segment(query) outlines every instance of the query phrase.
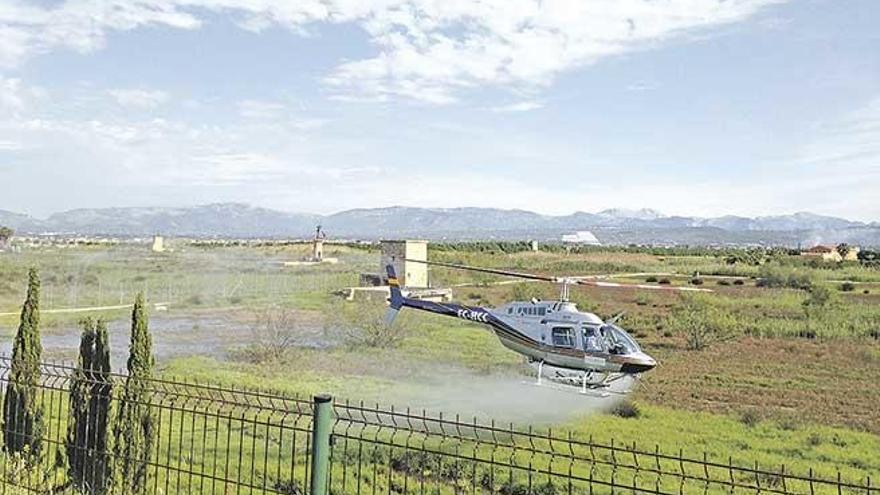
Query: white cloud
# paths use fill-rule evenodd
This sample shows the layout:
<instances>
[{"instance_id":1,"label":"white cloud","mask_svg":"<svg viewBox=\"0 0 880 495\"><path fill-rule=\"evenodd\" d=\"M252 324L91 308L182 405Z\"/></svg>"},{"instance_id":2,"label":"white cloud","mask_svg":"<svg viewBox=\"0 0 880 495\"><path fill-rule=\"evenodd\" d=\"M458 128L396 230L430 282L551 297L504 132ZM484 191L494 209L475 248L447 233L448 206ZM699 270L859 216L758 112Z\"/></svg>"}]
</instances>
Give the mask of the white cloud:
<instances>
[{"instance_id":1,"label":"white cloud","mask_svg":"<svg viewBox=\"0 0 880 495\"><path fill-rule=\"evenodd\" d=\"M805 165L816 165L827 169L848 172L868 167L875 170L880 170L880 97L876 97L860 108L850 112L840 118L831 120L818 126L812 141L801 153L800 162Z\"/></svg>"},{"instance_id":2,"label":"white cloud","mask_svg":"<svg viewBox=\"0 0 880 495\"><path fill-rule=\"evenodd\" d=\"M877 199L880 188L880 96L876 96L861 107L837 118L832 118L816 127L810 141L800 150L792 164L792 173L801 179L810 178L812 188L801 190L800 194L815 202L820 202L828 206L830 211L846 211L854 218L873 220L880 218L880 203Z\"/></svg>"},{"instance_id":3,"label":"white cloud","mask_svg":"<svg viewBox=\"0 0 880 495\"><path fill-rule=\"evenodd\" d=\"M651 91L656 90L659 86L656 82L648 81L638 81L627 85L625 89L628 91L636 92Z\"/></svg>"},{"instance_id":4,"label":"white cloud","mask_svg":"<svg viewBox=\"0 0 880 495\"><path fill-rule=\"evenodd\" d=\"M15 66L31 56L59 48L71 49L80 53L86 53L103 47L108 32L129 30L148 25L161 25L181 29L195 29L202 23L197 17L181 8L182 1L178 3L160 0L150 0L135 2L124 0L68 0L56 6L43 8L24 1L8 0L0 6L0 65Z\"/></svg>"},{"instance_id":5,"label":"white cloud","mask_svg":"<svg viewBox=\"0 0 880 495\"><path fill-rule=\"evenodd\" d=\"M0 140L0 152L7 151L17 151L22 149L22 145L19 142L10 140Z\"/></svg>"},{"instance_id":6,"label":"white cloud","mask_svg":"<svg viewBox=\"0 0 880 495\"><path fill-rule=\"evenodd\" d=\"M16 78L5 78L0 74L0 113L5 114L4 116L18 116L28 107L30 98L32 94L28 88L24 87L21 80Z\"/></svg>"},{"instance_id":7,"label":"white cloud","mask_svg":"<svg viewBox=\"0 0 880 495\"><path fill-rule=\"evenodd\" d=\"M248 152L236 153L217 154L191 157L187 165L171 172L169 179L175 180L184 180L191 183L214 185L252 183L269 180L277 176L283 169L281 164L275 157L262 153Z\"/></svg>"},{"instance_id":8,"label":"white cloud","mask_svg":"<svg viewBox=\"0 0 880 495\"><path fill-rule=\"evenodd\" d=\"M169 95L165 92L157 90L135 89L115 89L107 91L122 106L135 109L153 109L163 104L168 101Z\"/></svg>"},{"instance_id":9,"label":"white cloud","mask_svg":"<svg viewBox=\"0 0 880 495\"><path fill-rule=\"evenodd\" d=\"M238 103L239 112L242 117L254 119L273 119L282 116L285 109L285 105L277 102L253 100L243 100Z\"/></svg>"},{"instance_id":10,"label":"white cloud","mask_svg":"<svg viewBox=\"0 0 880 495\"><path fill-rule=\"evenodd\" d=\"M198 29L207 13L221 13L234 16L243 28L257 31L276 24L306 35L312 25L323 23L353 23L365 30L377 52L372 56L343 62L324 78L339 99L386 100L393 97L405 97L439 105L455 101L462 90L481 86L542 87L552 82L558 74L613 55L644 48L698 30L702 31L749 18L767 5L785 0L669 0L662 2L647 0L590 1L492 0L471 1L429 0L299 0L295 2L275 2L268 0L104 0L100 1L68 0L56 7L46 9L13 2L0 5L0 65L13 66L36 54L64 47L85 53L103 47L108 33L154 24L181 29Z\"/></svg>"},{"instance_id":11,"label":"white cloud","mask_svg":"<svg viewBox=\"0 0 880 495\"><path fill-rule=\"evenodd\" d=\"M21 95L21 83L20 79L8 78L4 78L0 77L0 108L9 111L21 110L25 104Z\"/></svg>"},{"instance_id":12,"label":"white cloud","mask_svg":"<svg viewBox=\"0 0 880 495\"><path fill-rule=\"evenodd\" d=\"M541 2L537 0L487 0L479 2L454 2L443 0L411 0L387 3L375 9L361 22L379 51L377 56L343 63L325 81L344 92L376 97L403 96L441 103L452 100L460 89L480 86L539 87L549 84L561 72L593 63L605 57L645 47L690 32L746 19L775 0L672 0L663 2L624 0L614 2L576 1Z\"/></svg>"},{"instance_id":13,"label":"white cloud","mask_svg":"<svg viewBox=\"0 0 880 495\"><path fill-rule=\"evenodd\" d=\"M493 107L492 110L496 112L526 112L538 109L543 108L544 104L540 102L536 101L524 101L511 104Z\"/></svg>"},{"instance_id":14,"label":"white cloud","mask_svg":"<svg viewBox=\"0 0 880 495\"><path fill-rule=\"evenodd\" d=\"M787 170L777 165L763 177L746 176L736 180L686 180L665 173L637 180L618 175L596 174L595 168L566 172L566 183L547 183L531 180L532 174L499 174L496 166L450 171L406 166L382 153L383 141L349 141L332 132L315 135L285 120L267 125L246 121L220 126L195 125L161 119L141 120L59 120L30 118L13 122L0 120L0 149L16 147L23 160L36 149L40 156L65 156L65 162L42 165L40 157L32 162L35 175L61 192L72 189L63 171L76 169L76 177L89 177L82 190L113 189L129 194L105 199L110 204L236 200L294 210L332 212L347 208L386 206L396 204L439 207L474 206L529 209L544 213L565 214L578 210L594 211L613 206L632 207L632 197L641 205L658 208L665 213L703 216L730 214L752 215L806 210L868 220L880 218L875 192L880 189L880 170L868 158L851 166L808 165L800 161ZM840 134L872 129L874 112L863 109L842 121ZM837 152L817 141L815 149L824 149L822 164L834 162L847 154L850 144L843 142ZM820 126L830 136L835 125ZM872 134L866 133L862 141L870 145ZM131 191L141 191L141 196L131 197ZM470 159L452 156L453 162ZM402 179L407 187L398 187Z\"/></svg>"},{"instance_id":15,"label":"white cloud","mask_svg":"<svg viewBox=\"0 0 880 495\"><path fill-rule=\"evenodd\" d=\"M265 187L270 184L279 185L289 188L295 183L330 180L343 182L356 181L382 173L378 167L360 167L356 166L340 167L310 165L299 160L286 160L268 152L240 152L236 153L224 153L190 157L186 166L175 168L164 177L169 183L177 183L181 180L201 185L237 185Z\"/></svg>"}]
</instances>

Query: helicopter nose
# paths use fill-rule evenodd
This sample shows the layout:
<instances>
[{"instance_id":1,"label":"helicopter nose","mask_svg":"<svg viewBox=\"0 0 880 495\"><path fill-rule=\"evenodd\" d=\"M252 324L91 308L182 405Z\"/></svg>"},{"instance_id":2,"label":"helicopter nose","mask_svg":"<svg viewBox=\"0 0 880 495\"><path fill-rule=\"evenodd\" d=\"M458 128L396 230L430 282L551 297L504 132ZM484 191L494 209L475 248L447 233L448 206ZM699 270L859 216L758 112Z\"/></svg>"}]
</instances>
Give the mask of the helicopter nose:
<instances>
[{"instance_id":1,"label":"helicopter nose","mask_svg":"<svg viewBox=\"0 0 880 495\"><path fill-rule=\"evenodd\" d=\"M628 362L627 362L622 365L621 371L625 373L638 374L652 369L657 366L656 360L650 356L642 352L639 352L629 356Z\"/></svg>"}]
</instances>

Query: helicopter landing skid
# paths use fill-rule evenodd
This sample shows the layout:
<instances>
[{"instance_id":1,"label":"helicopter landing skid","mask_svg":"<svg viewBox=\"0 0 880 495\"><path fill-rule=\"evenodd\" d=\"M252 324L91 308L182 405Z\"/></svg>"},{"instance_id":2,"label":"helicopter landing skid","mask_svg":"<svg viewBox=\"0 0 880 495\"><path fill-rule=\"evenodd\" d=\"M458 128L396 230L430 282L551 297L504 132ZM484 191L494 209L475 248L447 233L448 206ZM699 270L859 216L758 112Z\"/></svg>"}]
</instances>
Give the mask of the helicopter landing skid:
<instances>
[{"instance_id":1,"label":"helicopter landing skid","mask_svg":"<svg viewBox=\"0 0 880 495\"><path fill-rule=\"evenodd\" d=\"M618 394L618 392L613 392L599 388L589 388L585 390L580 387L553 381L551 380L546 380L539 385L536 381L532 381L523 381L523 383L547 389L557 390L562 392L578 394L584 396L600 398L605 398L609 397L613 394Z\"/></svg>"},{"instance_id":2,"label":"helicopter landing skid","mask_svg":"<svg viewBox=\"0 0 880 495\"><path fill-rule=\"evenodd\" d=\"M568 371L563 372L559 370L551 371L554 375L544 377L544 361L536 362L537 374L536 382L527 382L538 386L599 397L608 397L612 394L627 395L631 390L619 391L610 389L612 384L628 375L621 373L599 373L591 371L580 372ZM598 375L597 379L593 377Z\"/></svg>"}]
</instances>

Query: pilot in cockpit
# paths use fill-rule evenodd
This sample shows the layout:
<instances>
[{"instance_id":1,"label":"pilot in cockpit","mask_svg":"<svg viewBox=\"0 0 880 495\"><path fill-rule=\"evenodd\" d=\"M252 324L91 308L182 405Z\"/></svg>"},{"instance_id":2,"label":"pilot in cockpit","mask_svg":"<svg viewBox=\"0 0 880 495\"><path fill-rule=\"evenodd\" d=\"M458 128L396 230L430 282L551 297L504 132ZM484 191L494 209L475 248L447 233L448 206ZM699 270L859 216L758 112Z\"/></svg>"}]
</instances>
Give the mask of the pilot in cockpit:
<instances>
[{"instance_id":1,"label":"pilot in cockpit","mask_svg":"<svg viewBox=\"0 0 880 495\"><path fill-rule=\"evenodd\" d=\"M597 333L597 329L589 326L584 326L584 350L588 352L600 352L603 350L602 341L601 337Z\"/></svg>"}]
</instances>

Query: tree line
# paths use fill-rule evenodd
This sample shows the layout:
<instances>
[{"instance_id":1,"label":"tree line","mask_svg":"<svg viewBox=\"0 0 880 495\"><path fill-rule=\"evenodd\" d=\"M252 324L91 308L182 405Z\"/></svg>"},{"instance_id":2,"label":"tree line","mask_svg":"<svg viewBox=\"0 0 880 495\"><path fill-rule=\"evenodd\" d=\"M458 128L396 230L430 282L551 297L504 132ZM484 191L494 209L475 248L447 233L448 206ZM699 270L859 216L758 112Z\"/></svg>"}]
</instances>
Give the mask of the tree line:
<instances>
[{"instance_id":1,"label":"tree line","mask_svg":"<svg viewBox=\"0 0 880 495\"><path fill-rule=\"evenodd\" d=\"M646 254L657 256L712 256L723 260L728 264L743 264L757 266L769 261L790 257L796 257L802 253L800 249L778 246L729 247L695 246L682 245L678 246L626 245L594 245L566 244L558 242L544 242L539 244L538 249L543 252L576 254L609 253ZM439 252L454 252L500 254L511 254L533 250L532 241L462 241L431 243L431 250ZM861 249L857 255L857 261L868 266L880 266L880 250ZM842 242L834 247L843 258L854 247ZM819 260L812 259L808 261L830 266L838 266L839 263L823 263Z\"/></svg>"},{"instance_id":2,"label":"tree line","mask_svg":"<svg viewBox=\"0 0 880 495\"><path fill-rule=\"evenodd\" d=\"M148 387L154 368L151 339L143 294L138 294L134 303L131 319L131 336L126 378L122 384L115 383L111 373L109 339L106 321L102 318L81 320L82 330L78 360L69 383L68 428L62 456L66 465L67 479L62 486L53 488L53 492L71 487L78 492L97 494L116 492L137 494L145 492L148 460L153 447L154 421L148 406ZM6 455L31 467L37 466L46 454L45 415L39 401L42 348L40 337L40 280L37 270L32 268L28 275L28 288L15 338L8 382L3 398L2 424L3 450ZM121 386L116 398L113 390Z\"/></svg>"}]
</instances>

